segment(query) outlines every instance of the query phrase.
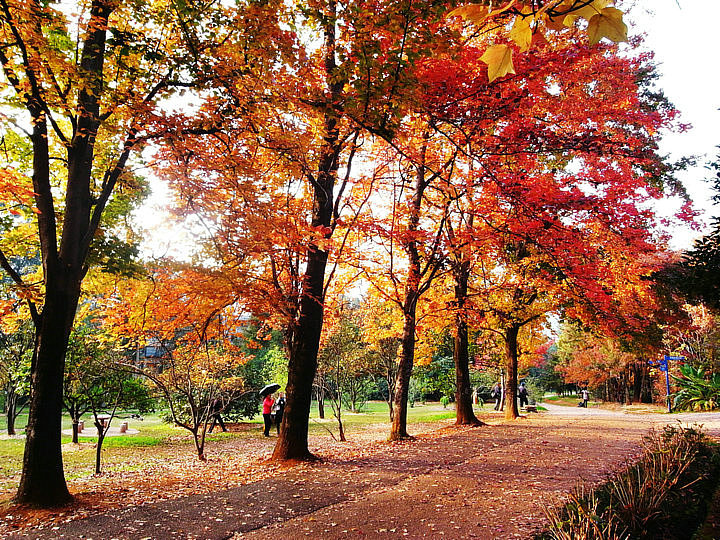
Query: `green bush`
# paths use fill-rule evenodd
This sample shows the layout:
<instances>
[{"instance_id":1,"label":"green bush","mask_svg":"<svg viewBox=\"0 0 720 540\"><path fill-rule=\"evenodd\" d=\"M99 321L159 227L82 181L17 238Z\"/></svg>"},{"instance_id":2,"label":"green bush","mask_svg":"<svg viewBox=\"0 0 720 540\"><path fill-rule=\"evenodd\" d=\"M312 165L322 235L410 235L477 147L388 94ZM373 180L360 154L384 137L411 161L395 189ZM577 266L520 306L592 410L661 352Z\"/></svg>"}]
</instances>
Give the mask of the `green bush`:
<instances>
[{"instance_id":1,"label":"green bush","mask_svg":"<svg viewBox=\"0 0 720 540\"><path fill-rule=\"evenodd\" d=\"M689 538L704 516L718 477L718 456L714 443L697 429L667 426L660 432L653 431L645 437L642 456L637 462L614 474L602 485L589 492L582 486L578 487L562 507L546 509L546 516L550 522L550 528L538 538L545 539L584 539L588 540L623 539L674 539Z\"/></svg>"},{"instance_id":2,"label":"green bush","mask_svg":"<svg viewBox=\"0 0 720 540\"><path fill-rule=\"evenodd\" d=\"M685 364L680 367L681 376L673 378L679 389L674 398L674 405L676 409L683 410L692 410L696 411L717 409L720 404L720 373L714 373L708 376L704 369Z\"/></svg>"}]
</instances>

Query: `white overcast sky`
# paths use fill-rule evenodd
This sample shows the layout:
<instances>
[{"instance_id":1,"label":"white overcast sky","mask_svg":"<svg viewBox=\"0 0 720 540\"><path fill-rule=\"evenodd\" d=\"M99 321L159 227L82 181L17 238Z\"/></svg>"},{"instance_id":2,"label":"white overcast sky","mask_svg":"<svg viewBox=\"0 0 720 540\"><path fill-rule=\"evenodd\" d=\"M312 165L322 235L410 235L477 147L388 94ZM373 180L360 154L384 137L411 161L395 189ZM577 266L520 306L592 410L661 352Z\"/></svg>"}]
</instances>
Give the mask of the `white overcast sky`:
<instances>
[{"instance_id":1,"label":"white overcast sky","mask_svg":"<svg viewBox=\"0 0 720 540\"><path fill-rule=\"evenodd\" d=\"M670 134L663 138L662 151L676 157L684 155L698 155L700 164L682 177L697 206L705 212L705 222L709 221L709 216L720 215L720 209L714 208L709 200L710 193L709 184L703 181L712 174L703 167L705 163L719 153L715 146L720 145L720 80L717 54L720 50L718 45L720 13L720 0L636 0L629 10L628 17L633 23L631 34L642 33L646 34L646 47L654 52L661 76L658 85L681 113L681 120L692 125L691 129L683 134ZM689 248L693 239L701 233L679 230L675 233L672 248Z\"/></svg>"}]
</instances>

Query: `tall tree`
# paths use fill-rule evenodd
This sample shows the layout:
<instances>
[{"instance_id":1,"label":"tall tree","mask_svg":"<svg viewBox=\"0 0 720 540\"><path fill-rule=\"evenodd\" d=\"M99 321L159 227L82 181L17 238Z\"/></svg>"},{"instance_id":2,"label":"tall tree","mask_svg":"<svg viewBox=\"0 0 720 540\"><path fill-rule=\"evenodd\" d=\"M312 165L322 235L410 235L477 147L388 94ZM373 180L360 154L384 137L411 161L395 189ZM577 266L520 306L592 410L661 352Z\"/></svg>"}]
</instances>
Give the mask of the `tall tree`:
<instances>
[{"instance_id":1,"label":"tall tree","mask_svg":"<svg viewBox=\"0 0 720 540\"><path fill-rule=\"evenodd\" d=\"M345 144L338 131L344 117L355 130L364 127L388 137L398 122L398 118L411 95L408 84L412 77L411 67L415 58L430 54L438 19L445 11L445 3L372 2L342 6L334 0L328 0L319 13L324 41L322 48L325 86L321 106L324 110L322 123L324 143L320 147L317 174L313 183L312 228L324 232L322 238L329 239L337 223L339 202L333 194L339 168L338 156ZM288 388L288 401L280 438L273 454L274 459L307 457L307 431L312 381L317 365L317 355L323 316L324 282L327 253L315 240L309 244L295 339L291 346ZM396 405L393 421L393 432L403 433L404 416ZM409 376L406 367L400 367L398 378ZM404 388L397 388L397 396L407 397ZM342 49L350 51L346 58ZM346 87L353 89L348 95Z\"/></svg>"},{"instance_id":2,"label":"tall tree","mask_svg":"<svg viewBox=\"0 0 720 540\"><path fill-rule=\"evenodd\" d=\"M212 158L227 165L215 179L223 186L228 208L240 199L252 203L278 194L281 188L292 194L286 199L296 205L287 224L269 227L279 235L271 237L262 266L266 270L262 280L271 285L264 312L281 311L289 356L288 397L281 432L274 454L275 459L312 458L307 445L308 418L327 291L333 272L327 272L329 262L346 243L335 231L355 208L348 208L347 197L354 179L352 166L368 133L391 139L413 95L413 64L444 46L442 17L447 11L446 3L413 3L399 0L343 3L327 0L308 4L302 2L286 4L287 10L279 19L300 30L297 35L279 30L270 37L269 55L255 55L257 43L240 43L235 48L228 46L217 68L222 84L203 109L214 126L221 119L228 124L226 133L205 139L213 149L224 147L227 151ZM183 159L196 163L197 150L179 141L171 162L182 165ZM222 250L228 268L249 260L248 251L232 252L229 241ZM257 247L268 228L259 227L253 231L235 229L233 237L253 238ZM294 276L294 288L283 287L277 264L291 259L286 276ZM288 257L267 257L280 244L286 244ZM196 207L207 202L196 188L191 198ZM178 173L178 185L199 188L194 178L185 183ZM269 186L257 193L258 178L269 178ZM261 217L274 220L272 207ZM272 44L273 38L285 35L284 42ZM259 249L254 250L255 261L261 256Z\"/></svg>"},{"instance_id":3,"label":"tall tree","mask_svg":"<svg viewBox=\"0 0 720 540\"><path fill-rule=\"evenodd\" d=\"M16 501L49 507L71 500L64 478L60 442L64 357L83 281L90 265L101 261L98 246L113 237L101 226L109 208L123 199L122 193L136 191L135 178L126 170L132 154L150 135L151 114L158 101L166 97L188 72L176 68L187 64L196 51L185 49L183 35L190 27L183 24L195 15L189 3L180 11L147 2L121 4L113 0L91 0L70 11L65 5L34 1L1 0L0 5L0 60L5 102L16 112L8 128L26 139L30 162L16 167L16 173L32 177L33 201L37 214L26 214L36 225L36 240L42 259L42 296L27 299L37 333L37 344L31 367L32 391L22 475ZM30 286L5 255L0 254L0 264L21 290Z\"/></svg>"},{"instance_id":4,"label":"tall tree","mask_svg":"<svg viewBox=\"0 0 720 540\"><path fill-rule=\"evenodd\" d=\"M494 82L467 75L476 71L481 49L466 48L459 61L436 62L428 72L427 103L437 111L438 128L467 155L468 181L446 187L447 197L467 203L475 226L449 245L455 259L460 261L465 244L470 241L478 258L485 259L485 272L477 267L474 295L484 299L475 305L502 332L507 349L508 386L506 415L517 416L514 398L518 337L521 327L543 316L547 311L561 308L588 321L613 321L617 328L620 311L640 325L641 311L633 298L647 298L648 291L641 277L649 271L647 255L655 249L649 232L654 218L644 207L645 201L662 196L657 187L669 182L668 169L657 154L654 133L659 126L670 126L676 112L647 86L650 81L647 58L630 59L619 56L609 47L603 56L578 43L572 33L536 47L535 55L522 57L512 75ZM557 77L566 61L572 61L575 70L562 80Z\"/></svg>"},{"instance_id":5,"label":"tall tree","mask_svg":"<svg viewBox=\"0 0 720 540\"><path fill-rule=\"evenodd\" d=\"M358 262L364 276L381 297L396 304L402 316L401 349L394 389L393 417L390 440L407 438L407 413L410 379L415 359L419 302L444 269L443 235L447 206L430 198L430 191L442 176L452 176L455 148L443 145L444 141L432 127L432 119L418 112L408 118L403 127L403 142L377 152L378 161L376 175L382 178L377 187L378 194L383 193L384 204L379 202L368 212L365 225L367 241L375 244Z\"/></svg>"}]
</instances>

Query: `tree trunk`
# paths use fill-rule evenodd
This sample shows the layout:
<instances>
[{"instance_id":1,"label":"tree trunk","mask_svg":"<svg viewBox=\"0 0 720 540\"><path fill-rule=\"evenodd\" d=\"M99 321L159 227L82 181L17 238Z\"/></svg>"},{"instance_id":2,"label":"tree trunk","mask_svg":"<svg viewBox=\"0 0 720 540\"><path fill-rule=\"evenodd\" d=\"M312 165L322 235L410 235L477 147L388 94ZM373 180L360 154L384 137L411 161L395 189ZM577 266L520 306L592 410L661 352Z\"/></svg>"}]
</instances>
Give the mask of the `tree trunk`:
<instances>
[{"instance_id":1,"label":"tree trunk","mask_svg":"<svg viewBox=\"0 0 720 540\"><path fill-rule=\"evenodd\" d=\"M17 407L16 402L17 398L14 392L8 392L6 395L6 408L7 430L7 435L16 435L15 424L16 416L17 418L16 407Z\"/></svg>"},{"instance_id":2,"label":"tree trunk","mask_svg":"<svg viewBox=\"0 0 720 540\"><path fill-rule=\"evenodd\" d=\"M27 106L33 125L31 140L33 147L33 185L38 213L38 227L44 276L45 298L42 313L36 316L36 346L31 366L31 396L22 475L15 502L44 507L59 506L72 500L64 478L61 448L61 429L62 397L65 355L80 293L80 286L86 270L84 265L97 222L91 223L91 209L95 203L97 212L102 212L104 202L93 201L89 193L96 137L99 124L99 101L102 94L104 56L108 18L116 4L108 0L93 0L90 10L90 18L80 60L80 72L83 78L78 95L77 125L68 149L67 182L60 245L58 250L56 217L50 179L47 119L41 94L34 89ZM112 189L114 181L107 184Z\"/></svg>"},{"instance_id":3,"label":"tree trunk","mask_svg":"<svg viewBox=\"0 0 720 540\"><path fill-rule=\"evenodd\" d=\"M197 428L193 433L198 459L202 461L206 461L207 459L204 453L205 437L205 430L207 423L204 424L206 425L201 428ZM202 433L198 433L201 431L202 429Z\"/></svg>"},{"instance_id":4,"label":"tree trunk","mask_svg":"<svg viewBox=\"0 0 720 540\"><path fill-rule=\"evenodd\" d=\"M505 338L505 357L507 378L506 385L506 392L504 400L505 406L505 420L513 420L519 417L517 397L518 380L518 342L519 326L512 326L506 331Z\"/></svg>"},{"instance_id":5,"label":"tree trunk","mask_svg":"<svg viewBox=\"0 0 720 540\"><path fill-rule=\"evenodd\" d=\"M96 422L96 427L98 431L98 438L96 446L95 473L96 474L101 474L101 458L102 446L109 426L103 426L101 422Z\"/></svg>"},{"instance_id":6,"label":"tree trunk","mask_svg":"<svg viewBox=\"0 0 720 540\"><path fill-rule=\"evenodd\" d=\"M387 370L385 374L385 378L387 385L388 392L386 401L387 401L389 409L389 416L391 423L394 418L394 409L395 389L396 369L393 364L392 368Z\"/></svg>"},{"instance_id":7,"label":"tree trunk","mask_svg":"<svg viewBox=\"0 0 720 540\"><path fill-rule=\"evenodd\" d=\"M317 357L323 316L322 295L325 265L328 254L315 248L308 255L308 264L304 280L298 329L294 337L289 361L286 406L281 426L280 434L272 456L273 460L304 459L313 459L308 447L308 433L313 383L317 366Z\"/></svg>"},{"instance_id":8,"label":"tree trunk","mask_svg":"<svg viewBox=\"0 0 720 540\"><path fill-rule=\"evenodd\" d=\"M313 383L317 367L317 357L323 321L324 281L328 253L319 246L317 241L312 241L308 248L306 270L303 279L298 320L290 350L287 391L287 402L279 437L272 456L272 460L315 459L308 448L308 427ZM324 140L320 152L317 175L311 183L313 191L312 228L326 239L330 239L334 199L334 187L339 166L339 157L342 145L339 136L339 111L344 81L337 73L335 16L337 8L336 0L329 0L324 15L324 67L327 84L327 101L323 108Z\"/></svg>"},{"instance_id":9,"label":"tree trunk","mask_svg":"<svg viewBox=\"0 0 720 540\"><path fill-rule=\"evenodd\" d=\"M501 391L501 400L500 411L505 411L505 396L507 393L506 379L505 375L505 371L501 369L500 373L501 385L500 387Z\"/></svg>"},{"instance_id":10,"label":"tree trunk","mask_svg":"<svg viewBox=\"0 0 720 540\"><path fill-rule=\"evenodd\" d=\"M15 499L17 503L46 507L60 506L72 500L64 478L61 449L61 423L64 364L70 328L78 298L79 286L73 287L67 278L67 269L61 266L57 256L55 219L49 182L49 154L46 118L39 103L34 103L29 106L34 120L31 138L33 145L33 183L36 194L36 203L39 209L38 224L42 249L46 296L42 313L37 318L35 347L31 364L31 382L30 403L22 475Z\"/></svg>"},{"instance_id":11,"label":"tree trunk","mask_svg":"<svg viewBox=\"0 0 720 540\"><path fill-rule=\"evenodd\" d=\"M403 248L408 257L408 265L404 297L402 305L403 313L403 332L401 344L401 355L399 359L395 387L395 396L391 429L389 440L397 440L408 438L407 427L407 412L410 380L414 363L416 320L416 314L417 304L420 297L421 276L421 260L419 248L419 241L415 239L414 232L418 231L424 192L427 186L427 180L424 160L426 155L429 132L425 131L423 139L423 146L420 152L420 161L415 170L415 189L407 209L409 213L407 229L407 240L402 242Z\"/></svg>"},{"instance_id":12,"label":"tree trunk","mask_svg":"<svg viewBox=\"0 0 720 540\"><path fill-rule=\"evenodd\" d=\"M455 329L453 357L456 374L456 392L455 396L456 406L456 425L481 425L473 410L473 390L470 385L467 316L465 310L468 293L469 264L466 260L457 264L454 272L455 282Z\"/></svg>"},{"instance_id":13,"label":"tree trunk","mask_svg":"<svg viewBox=\"0 0 720 540\"><path fill-rule=\"evenodd\" d=\"M631 366L632 372L632 402L637 403L641 402L642 382L642 374L640 365L637 362Z\"/></svg>"},{"instance_id":14,"label":"tree trunk","mask_svg":"<svg viewBox=\"0 0 720 540\"><path fill-rule=\"evenodd\" d=\"M411 298L413 292L409 282L408 285L404 313L403 335L401 345L401 354L396 377L392 425L389 440L399 440L409 438L407 431L407 413L410 378L414 361L416 314L415 310L416 300Z\"/></svg>"},{"instance_id":15,"label":"tree trunk","mask_svg":"<svg viewBox=\"0 0 720 540\"><path fill-rule=\"evenodd\" d=\"M652 388L652 379L649 372L650 367L646 362L643 366L642 375L642 380L641 403L653 403Z\"/></svg>"},{"instance_id":16,"label":"tree trunk","mask_svg":"<svg viewBox=\"0 0 720 540\"><path fill-rule=\"evenodd\" d=\"M71 418L72 426L72 444L79 444L79 424L81 415L80 408L78 404L73 400L66 400L66 408Z\"/></svg>"},{"instance_id":17,"label":"tree trunk","mask_svg":"<svg viewBox=\"0 0 720 540\"><path fill-rule=\"evenodd\" d=\"M320 419L324 419L325 417L324 391L324 388L318 387L316 394L318 405L318 415Z\"/></svg>"},{"instance_id":18,"label":"tree trunk","mask_svg":"<svg viewBox=\"0 0 720 540\"><path fill-rule=\"evenodd\" d=\"M341 406L340 404L338 405L337 416L339 431L339 440L342 442L346 442L346 438L344 430L344 427L341 416L341 412L340 408Z\"/></svg>"},{"instance_id":19,"label":"tree trunk","mask_svg":"<svg viewBox=\"0 0 720 540\"><path fill-rule=\"evenodd\" d=\"M63 505L72 499L67 487L64 476L61 447L61 428L62 396L65 356L70 331L79 294L79 281L73 290L62 291L59 283L49 287L38 333L38 344L31 368L31 395L22 475L15 500L19 503L48 507Z\"/></svg>"}]
</instances>

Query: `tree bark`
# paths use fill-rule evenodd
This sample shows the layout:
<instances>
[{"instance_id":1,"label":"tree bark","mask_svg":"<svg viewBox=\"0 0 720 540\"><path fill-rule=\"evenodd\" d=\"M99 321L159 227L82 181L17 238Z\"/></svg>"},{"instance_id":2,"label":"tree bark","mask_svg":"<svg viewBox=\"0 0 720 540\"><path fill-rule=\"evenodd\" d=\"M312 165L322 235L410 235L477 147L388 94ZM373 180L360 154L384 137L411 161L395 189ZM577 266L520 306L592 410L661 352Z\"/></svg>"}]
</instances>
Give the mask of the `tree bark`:
<instances>
[{"instance_id":1,"label":"tree bark","mask_svg":"<svg viewBox=\"0 0 720 540\"><path fill-rule=\"evenodd\" d=\"M344 425L342 420L341 407L341 396L339 404L338 402L337 416L339 432L339 440L342 442L347 442L344 429Z\"/></svg>"},{"instance_id":2,"label":"tree bark","mask_svg":"<svg viewBox=\"0 0 720 540\"><path fill-rule=\"evenodd\" d=\"M197 428L193 431L192 431L196 448L197 453L199 461L206 461L207 459L204 452L205 438L205 430L208 422L205 422L204 426ZM202 433L199 432L202 430Z\"/></svg>"},{"instance_id":3,"label":"tree bark","mask_svg":"<svg viewBox=\"0 0 720 540\"><path fill-rule=\"evenodd\" d=\"M397 369L397 352L400 341L394 337L381 339L380 349L383 360L384 369L383 376L386 382L388 391L386 401L389 408L389 418L392 423L394 416L395 385Z\"/></svg>"},{"instance_id":4,"label":"tree bark","mask_svg":"<svg viewBox=\"0 0 720 540\"><path fill-rule=\"evenodd\" d=\"M61 428L62 394L64 371L64 352L67 348L69 335L79 295L79 280L64 287L53 282L58 276L54 272L48 280L52 285L47 290L45 303L38 332L38 347L31 367L31 395L22 475L15 500L19 503L45 507L59 506L69 502L72 498L67 488L64 476L61 447Z\"/></svg>"},{"instance_id":5,"label":"tree bark","mask_svg":"<svg viewBox=\"0 0 720 540\"><path fill-rule=\"evenodd\" d=\"M473 390L470 385L469 362L469 347L467 317L465 309L467 301L470 266L466 259L457 264L454 272L455 282L455 329L453 357L456 375L456 392L455 396L456 406L456 425L482 425L481 421L475 415L473 409Z\"/></svg>"},{"instance_id":6,"label":"tree bark","mask_svg":"<svg viewBox=\"0 0 720 540\"><path fill-rule=\"evenodd\" d=\"M415 342L416 310L415 311L416 299L412 298L413 294L412 287L408 285L404 313L403 335L401 345L401 354L396 377L392 424L389 440L399 440L409 438L407 431L407 411L409 391L409 383L414 362Z\"/></svg>"},{"instance_id":7,"label":"tree bark","mask_svg":"<svg viewBox=\"0 0 720 540\"><path fill-rule=\"evenodd\" d=\"M388 395L387 402L389 409L389 417L391 422L393 421L394 417L394 392L390 390L390 386L388 383Z\"/></svg>"},{"instance_id":8,"label":"tree bark","mask_svg":"<svg viewBox=\"0 0 720 540\"><path fill-rule=\"evenodd\" d=\"M278 441L275 447L272 458L278 460L300 459L304 460L314 458L308 448L308 433L313 381L317 367L317 357L323 318L322 296L327 253L319 250L316 246L308 253L308 263L303 285L303 295L301 302L298 330L295 334L290 355L288 373L288 382L286 387L287 401Z\"/></svg>"},{"instance_id":9,"label":"tree bark","mask_svg":"<svg viewBox=\"0 0 720 540\"><path fill-rule=\"evenodd\" d=\"M316 392L317 401L318 405L318 415L320 419L325 419L324 389L318 388Z\"/></svg>"},{"instance_id":10,"label":"tree bark","mask_svg":"<svg viewBox=\"0 0 720 540\"><path fill-rule=\"evenodd\" d=\"M272 460L315 459L308 447L309 420L313 383L317 367L317 358L323 321L324 281L328 253L320 247L318 241L312 241L308 248L306 269L303 279L298 320L290 348L287 390L287 402L278 440L272 456ZM337 6L335 0L329 0L325 15L324 40L324 66L327 83L327 102L324 108L324 139L320 153L317 176L311 183L313 188L312 228L325 238L330 238L334 199L334 189L339 164L338 160L342 144L339 140L339 107L344 83L341 77L337 77L335 20Z\"/></svg>"},{"instance_id":11,"label":"tree bark","mask_svg":"<svg viewBox=\"0 0 720 540\"><path fill-rule=\"evenodd\" d=\"M421 263L418 241L414 239L413 233L418 231L424 191L427 185L424 163L420 162L416 167L415 175L416 179L415 189L408 208L409 213L407 230L409 239L403 243L403 247L408 257L408 266L404 297L402 305L403 313L403 332L401 344L401 354L398 364L395 387L395 396L391 429L389 440L398 440L408 438L407 427L407 414L410 379L414 362L417 301L420 297ZM426 131L420 159L424 159L429 135Z\"/></svg>"},{"instance_id":12,"label":"tree bark","mask_svg":"<svg viewBox=\"0 0 720 540\"><path fill-rule=\"evenodd\" d=\"M500 375L501 383L501 400L500 411L505 411L505 397L507 394L507 386L506 381L505 370L501 369Z\"/></svg>"},{"instance_id":13,"label":"tree bark","mask_svg":"<svg viewBox=\"0 0 720 540\"><path fill-rule=\"evenodd\" d=\"M407 239L402 242L403 248L408 258L408 265L404 297L402 304L403 316L403 332L395 386L395 396L391 429L389 440L398 440L409 438L407 431L407 414L410 379L414 362L417 302L433 276L425 276L425 283L421 286L423 276L419 242L414 234L419 230L421 211L424 194L429 182L425 162L430 134L427 129L423 135L423 143L419 155L419 162L415 167L415 189L407 208L408 214ZM426 270L430 269L429 264Z\"/></svg>"},{"instance_id":14,"label":"tree bark","mask_svg":"<svg viewBox=\"0 0 720 540\"><path fill-rule=\"evenodd\" d=\"M15 422L17 416L16 409L17 405L16 403L17 399L16 394L12 391L8 391L6 395L6 408L7 430L7 435L16 435Z\"/></svg>"},{"instance_id":15,"label":"tree bark","mask_svg":"<svg viewBox=\"0 0 720 540\"><path fill-rule=\"evenodd\" d=\"M512 325L506 330L505 337L505 367L507 375L506 384L506 393L504 397L505 420L513 420L519 417L517 394L518 383L517 379L518 371L518 336L520 327L516 325Z\"/></svg>"},{"instance_id":16,"label":"tree bark","mask_svg":"<svg viewBox=\"0 0 720 540\"><path fill-rule=\"evenodd\" d=\"M109 430L109 425L104 427L100 421L96 421L96 428L98 432L98 438L96 446L95 474L101 474L101 459L102 447L106 434L107 430Z\"/></svg>"},{"instance_id":17,"label":"tree bark","mask_svg":"<svg viewBox=\"0 0 720 540\"><path fill-rule=\"evenodd\" d=\"M72 442L77 445L79 441L79 425L80 419L83 413L79 404L79 401L75 400L71 400L67 399L67 395L66 393L65 407L70 416L72 424Z\"/></svg>"}]
</instances>

